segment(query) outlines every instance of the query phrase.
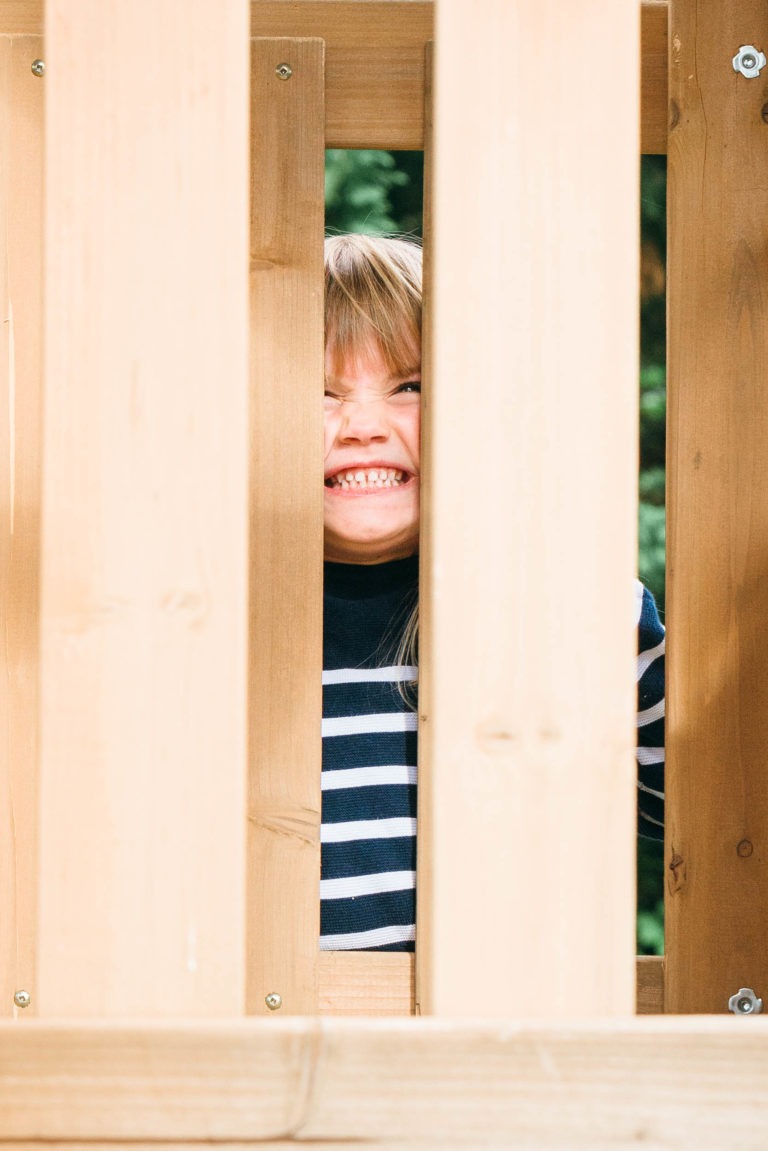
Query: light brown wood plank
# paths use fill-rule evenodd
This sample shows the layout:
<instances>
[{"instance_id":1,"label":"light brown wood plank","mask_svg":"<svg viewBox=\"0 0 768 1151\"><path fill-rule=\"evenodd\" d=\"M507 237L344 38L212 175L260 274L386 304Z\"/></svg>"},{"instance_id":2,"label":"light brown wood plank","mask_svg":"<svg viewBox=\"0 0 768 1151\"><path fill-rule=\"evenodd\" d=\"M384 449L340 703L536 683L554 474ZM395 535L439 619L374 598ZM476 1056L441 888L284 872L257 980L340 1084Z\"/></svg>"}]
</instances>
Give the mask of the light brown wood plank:
<instances>
[{"instance_id":1,"label":"light brown wood plank","mask_svg":"<svg viewBox=\"0 0 768 1151\"><path fill-rule=\"evenodd\" d=\"M43 16L44 0L0 0L0 35L37 36L42 35L44 21Z\"/></svg>"},{"instance_id":2,"label":"light brown wood plank","mask_svg":"<svg viewBox=\"0 0 768 1151\"><path fill-rule=\"evenodd\" d=\"M768 12L761 0L737 0L725 6L715 0L676 0L672 8L670 82L673 124L669 153L669 437L668 441L669 583L667 868L667 1009L676 1012L726 1012L730 995L747 986L766 997L766 907L768 903L768 796L765 785L765 749L768 744L768 665L763 638L768 628L765 570L768 551L768 274L766 247L767 129L762 117L766 78L749 80L731 70L731 58L742 43L768 44Z\"/></svg>"},{"instance_id":3,"label":"light brown wood plank","mask_svg":"<svg viewBox=\"0 0 768 1151\"><path fill-rule=\"evenodd\" d=\"M433 5L430 0L377 0L254 0L252 7L253 35L311 35L325 38L327 49L326 127L329 147L362 147L423 148L423 120L419 110L423 71L419 52L433 36ZM642 14L641 68L641 152L666 153L667 125L667 0L646 0L640 5Z\"/></svg>"},{"instance_id":4,"label":"light brown wood plank","mask_svg":"<svg viewBox=\"0 0 768 1151\"><path fill-rule=\"evenodd\" d=\"M251 502L250 765L248 813L248 1012L268 1013L264 998L273 992L282 996L282 1013L310 1013L317 1010L317 963L319 935L323 512L322 393L324 376L323 281L324 177L323 108L323 46L321 40L252 40L251 271ZM274 70L285 62L293 71L289 80L281 80Z\"/></svg>"},{"instance_id":5,"label":"light brown wood plank","mask_svg":"<svg viewBox=\"0 0 768 1151\"><path fill-rule=\"evenodd\" d=\"M422 49L432 35L433 5L431 0L252 0L252 35L257 36L307 36L325 38L327 46L327 147L421 148L423 144L423 120L421 90L423 83ZM666 35L667 0L644 0L642 6L642 152L665 153L667 128ZM0 33L43 34L42 0L0 0Z\"/></svg>"},{"instance_id":6,"label":"light brown wood plank","mask_svg":"<svg viewBox=\"0 0 768 1151\"><path fill-rule=\"evenodd\" d=\"M638 956L636 962L636 1014L643 1015L662 1014L664 1010L664 957L646 956Z\"/></svg>"},{"instance_id":7,"label":"light brown wood plank","mask_svg":"<svg viewBox=\"0 0 768 1151\"><path fill-rule=\"evenodd\" d=\"M645 154L663 154L667 152L668 117L668 68L667 64L668 42L668 0L644 0L641 7L641 152Z\"/></svg>"},{"instance_id":8,"label":"light brown wood plank","mask_svg":"<svg viewBox=\"0 0 768 1151\"><path fill-rule=\"evenodd\" d=\"M487 0L471 6L438 7L436 70L432 322L431 463L430 617L420 645L422 731L433 729L419 773L430 780L428 800L419 793L427 845L420 856L417 995L422 1011L448 1016L543 1016L563 1018L634 1011L635 663L634 597L637 404L637 69L639 26L631 9L612 1L522 6ZM599 77L605 60L619 43L626 46L626 63L606 103ZM547 44L548 72L558 83L543 86L531 43ZM569 92L569 116L560 115L563 92Z\"/></svg>"},{"instance_id":9,"label":"light brown wood plank","mask_svg":"<svg viewBox=\"0 0 768 1151\"><path fill-rule=\"evenodd\" d=\"M317 36L326 39L326 130L328 147L422 148L425 137L422 107L424 44L433 38L433 4L426 0L254 0L252 7L252 35ZM642 4L642 151L665 152L667 123L666 34L667 2L647 0Z\"/></svg>"},{"instance_id":10,"label":"light brown wood plank","mask_svg":"<svg viewBox=\"0 0 768 1151\"><path fill-rule=\"evenodd\" d=\"M39 1011L48 1016L229 1016L243 1011L244 975L247 566L247 415L248 383L247 226L248 11L245 0L134 0L129 6L114 0L50 0L46 7L47 49L57 65L46 72L46 294L41 635L41 773Z\"/></svg>"},{"instance_id":11,"label":"light brown wood plank","mask_svg":"<svg viewBox=\"0 0 768 1151\"><path fill-rule=\"evenodd\" d=\"M32 74L30 64L41 52L40 38L1 38L0 45L0 231L3 249L0 264L0 516L4 531L0 552L0 920L0 1015L19 1014L25 1019L36 1012L38 725L40 510L40 418L42 359L42 280L43 82ZM14 993L26 989L33 999L22 1014L14 1007Z\"/></svg>"},{"instance_id":12,"label":"light brown wood plank","mask_svg":"<svg viewBox=\"0 0 768 1151\"><path fill-rule=\"evenodd\" d=\"M423 140L424 43L432 36L433 4L416 0L334 0L330 3L310 0L290 4L257 0L252 5L251 27L253 36L321 36L326 42L326 143L328 147L399 148L421 148Z\"/></svg>"},{"instance_id":13,"label":"light brown wood plank","mask_svg":"<svg viewBox=\"0 0 768 1151\"><path fill-rule=\"evenodd\" d=\"M379 49L402 47L421 50L433 33L433 0L252 0L251 9L251 36L286 35L285 29L290 27L294 36L315 37L320 36L326 40L326 50L358 48L365 45Z\"/></svg>"},{"instance_id":14,"label":"light brown wood plank","mask_svg":"<svg viewBox=\"0 0 768 1151\"><path fill-rule=\"evenodd\" d=\"M431 912L426 901L431 898L434 843L433 835L435 739L434 725L429 722L429 700L433 698L432 664L430 646L435 627L432 573L435 569L434 552L434 433L435 429L433 397L434 327L434 215L435 191L434 110L435 55L434 43L430 42L425 49L425 127L423 207L422 398L420 460L419 628L420 632L418 748L417 863L417 934L414 1012L418 1015L427 1013L429 1003L432 954L430 946Z\"/></svg>"},{"instance_id":15,"label":"light brown wood plank","mask_svg":"<svg viewBox=\"0 0 768 1151\"><path fill-rule=\"evenodd\" d=\"M414 955L406 953L362 952L321 952L319 958L319 1010L322 1015L406 1016L414 1013Z\"/></svg>"},{"instance_id":16,"label":"light brown wood plank","mask_svg":"<svg viewBox=\"0 0 768 1151\"><path fill-rule=\"evenodd\" d=\"M358 952L322 952L319 964L320 996L320 1012L324 1015L408 1015L414 1013L414 955ZM663 1014L663 958L641 956L636 959L636 1014Z\"/></svg>"},{"instance_id":17,"label":"light brown wood plank","mask_svg":"<svg viewBox=\"0 0 768 1151\"><path fill-rule=\"evenodd\" d=\"M118 1140L246 1143L259 1140L276 1147L303 1144L447 1147L628 1148L686 1151L691 1147L763 1151L768 1108L768 1020L667 1018L547 1026L515 1021L488 1024L409 1020L256 1020L220 1025L134 1027L6 1025L0 1027L0 1127L4 1146L23 1140Z\"/></svg>"}]
</instances>

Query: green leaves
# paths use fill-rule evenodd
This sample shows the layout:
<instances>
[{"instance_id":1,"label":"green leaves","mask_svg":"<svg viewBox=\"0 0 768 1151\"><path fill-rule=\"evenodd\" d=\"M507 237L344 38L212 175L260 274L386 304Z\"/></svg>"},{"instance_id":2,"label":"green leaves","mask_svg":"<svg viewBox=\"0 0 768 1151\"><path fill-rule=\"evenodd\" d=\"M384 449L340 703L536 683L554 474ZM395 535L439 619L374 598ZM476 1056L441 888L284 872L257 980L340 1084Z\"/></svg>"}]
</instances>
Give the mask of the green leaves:
<instances>
[{"instance_id":1,"label":"green leaves","mask_svg":"<svg viewBox=\"0 0 768 1151\"><path fill-rule=\"evenodd\" d=\"M393 189L410 183L408 174L397 167L392 153L373 150L335 150L326 151L325 193L326 197L326 229L332 232L356 232L370 234L390 233L400 230L392 211L390 196Z\"/></svg>"}]
</instances>

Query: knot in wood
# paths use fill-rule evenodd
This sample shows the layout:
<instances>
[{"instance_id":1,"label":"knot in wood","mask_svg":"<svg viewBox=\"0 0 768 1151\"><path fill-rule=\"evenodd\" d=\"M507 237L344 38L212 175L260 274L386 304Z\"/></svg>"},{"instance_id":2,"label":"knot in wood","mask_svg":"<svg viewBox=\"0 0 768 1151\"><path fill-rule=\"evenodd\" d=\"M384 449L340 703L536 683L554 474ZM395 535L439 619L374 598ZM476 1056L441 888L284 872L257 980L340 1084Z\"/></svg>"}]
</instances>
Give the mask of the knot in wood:
<instances>
[{"instance_id":1,"label":"knot in wood","mask_svg":"<svg viewBox=\"0 0 768 1151\"><path fill-rule=\"evenodd\" d=\"M750 857L753 853L753 845L749 839L745 838L737 844L737 853L740 858L745 859Z\"/></svg>"}]
</instances>

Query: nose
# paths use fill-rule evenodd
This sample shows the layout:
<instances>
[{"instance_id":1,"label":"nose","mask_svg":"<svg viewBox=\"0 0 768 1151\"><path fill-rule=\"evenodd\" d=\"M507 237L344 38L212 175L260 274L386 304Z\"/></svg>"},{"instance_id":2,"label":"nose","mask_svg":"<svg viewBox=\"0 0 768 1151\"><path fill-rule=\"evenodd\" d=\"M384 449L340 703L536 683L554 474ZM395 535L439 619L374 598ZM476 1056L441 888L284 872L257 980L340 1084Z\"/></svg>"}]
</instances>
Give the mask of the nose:
<instances>
[{"instance_id":1,"label":"nose","mask_svg":"<svg viewBox=\"0 0 768 1151\"><path fill-rule=\"evenodd\" d=\"M364 402L348 401L341 405L340 422L337 437L340 442L355 442L363 444L385 441L389 436L389 426L386 415L386 405L384 400L369 400Z\"/></svg>"}]
</instances>

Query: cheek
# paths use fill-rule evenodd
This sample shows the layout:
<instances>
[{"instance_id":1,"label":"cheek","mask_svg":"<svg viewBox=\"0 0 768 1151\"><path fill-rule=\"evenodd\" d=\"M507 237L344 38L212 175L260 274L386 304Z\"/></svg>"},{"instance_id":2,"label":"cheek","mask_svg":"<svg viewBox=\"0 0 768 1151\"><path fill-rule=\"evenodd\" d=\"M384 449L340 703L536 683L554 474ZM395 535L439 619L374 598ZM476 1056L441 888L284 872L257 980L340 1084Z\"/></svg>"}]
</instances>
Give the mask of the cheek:
<instances>
[{"instance_id":1,"label":"cheek","mask_svg":"<svg viewBox=\"0 0 768 1151\"><path fill-rule=\"evenodd\" d=\"M421 414L419 409L418 409L408 417L401 429L401 436L408 450L412 457L414 464L418 467L420 460L420 434Z\"/></svg>"},{"instance_id":2,"label":"cheek","mask_svg":"<svg viewBox=\"0 0 768 1151\"><path fill-rule=\"evenodd\" d=\"M323 433L324 437L324 458L327 457L334 443L335 435L332 427L327 417L324 421L324 429Z\"/></svg>"}]
</instances>

